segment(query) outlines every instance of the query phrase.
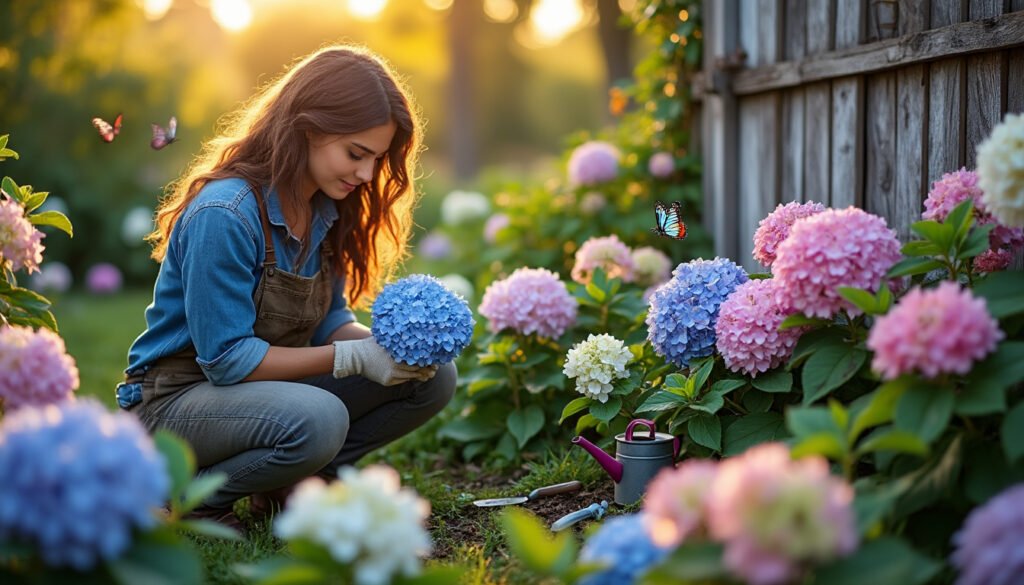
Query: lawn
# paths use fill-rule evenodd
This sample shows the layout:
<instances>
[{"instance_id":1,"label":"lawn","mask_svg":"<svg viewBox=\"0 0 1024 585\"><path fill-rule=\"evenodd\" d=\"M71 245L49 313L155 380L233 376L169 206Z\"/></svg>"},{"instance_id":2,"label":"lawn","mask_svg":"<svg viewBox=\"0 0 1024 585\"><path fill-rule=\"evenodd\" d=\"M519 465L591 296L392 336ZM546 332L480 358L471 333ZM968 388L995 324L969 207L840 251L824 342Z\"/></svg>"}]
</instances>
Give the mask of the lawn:
<instances>
[{"instance_id":1,"label":"lawn","mask_svg":"<svg viewBox=\"0 0 1024 585\"><path fill-rule=\"evenodd\" d=\"M537 578L522 571L516 560L509 557L498 523L502 508L477 508L471 504L473 499L525 494L540 486L578 479L585 485L580 492L538 500L525 506L549 524L565 514L602 500L612 501L612 484L598 465L580 449L566 449L513 468L488 468L456 461L455 450L440 443L436 437L438 420L366 458L362 463L387 463L402 473L403 485L409 485L431 502L432 513L428 523L435 544L430 562L457 562L469 568L464 582L468 584L504 584L537 583ZM129 291L110 296L94 296L76 292L54 298L55 313L70 354L76 359L82 381L78 394L98 397L110 408L114 408L112 388L121 378L129 345L144 328L143 312L152 295L149 291ZM282 543L271 535L270 526L253 524L247 541L235 543L197 539L209 583L245 583L231 569L235 563L252 562L281 551ZM235 509L245 516L245 501ZM585 530L587 522L576 529Z\"/></svg>"}]
</instances>

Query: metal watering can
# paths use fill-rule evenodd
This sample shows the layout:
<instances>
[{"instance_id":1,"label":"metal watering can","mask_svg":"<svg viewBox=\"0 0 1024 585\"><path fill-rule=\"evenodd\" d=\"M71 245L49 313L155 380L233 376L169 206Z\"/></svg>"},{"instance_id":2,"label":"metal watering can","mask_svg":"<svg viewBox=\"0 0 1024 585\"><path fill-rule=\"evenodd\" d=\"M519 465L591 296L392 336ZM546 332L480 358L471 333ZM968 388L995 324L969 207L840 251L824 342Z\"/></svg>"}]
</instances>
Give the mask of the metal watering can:
<instances>
[{"instance_id":1,"label":"metal watering can","mask_svg":"<svg viewBox=\"0 0 1024 585\"><path fill-rule=\"evenodd\" d=\"M615 483L614 500L617 504L626 505L635 503L643 497L648 483L662 468L673 467L680 448L679 438L667 433L656 432L654 422L646 419L634 419L628 425L624 433L615 436L616 444L616 455L614 459L601 449L581 436L574 437L571 442L586 449L608 473ZM646 434L634 434L634 428L638 425L646 425L650 431Z\"/></svg>"}]
</instances>

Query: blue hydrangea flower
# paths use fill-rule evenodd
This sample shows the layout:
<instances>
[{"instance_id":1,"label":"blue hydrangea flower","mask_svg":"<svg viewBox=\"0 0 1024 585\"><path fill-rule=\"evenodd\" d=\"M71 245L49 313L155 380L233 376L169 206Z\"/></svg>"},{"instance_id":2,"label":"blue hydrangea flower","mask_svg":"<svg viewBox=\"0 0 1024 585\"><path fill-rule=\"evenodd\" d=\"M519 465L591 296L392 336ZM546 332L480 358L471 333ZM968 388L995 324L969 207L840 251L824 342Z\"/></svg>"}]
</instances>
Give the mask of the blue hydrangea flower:
<instances>
[{"instance_id":1,"label":"blue hydrangea flower","mask_svg":"<svg viewBox=\"0 0 1024 585\"><path fill-rule=\"evenodd\" d=\"M111 413L94 400L87 399L40 407L27 407L6 415L0 430L0 540L31 543L46 565L88 571L102 561L115 559L131 546L133 529L149 529L157 523L154 509L162 505L169 496L170 480L165 461L135 416L122 412Z\"/></svg>"},{"instance_id":2,"label":"blue hydrangea flower","mask_svg":"<svg viewBox=\"0 0 1024 585\"><path fill-rule=\"evenodd\" d=\"M583 547L579 558L581 562L601 563L607 566L602 571L590 574L580 581L581 585L630 585L643 573L670 553L671 547L658 547L651 539L644 526L643 513L612 517L605 521L597 533L587 540Z\"/></svg>"},{"instance_id":3,"label":"blue hydrangea flower","mask_svg":"<svg viewBox=\"0 0 1024 585\"><path fill-rule=\"evenodd\" d=\"M378 344L385 348L395 360L411 365L423 366L448 363L456 358L471 340L475 321L465 300L445 287L438 279L428 275L417 274L399 280L384 287L373 304L371 330Z\"/></svg>"},{"instance_id":4,"label":"blue hydrangea flower","mask_svg":"<svg viewBox=\"0 0 1024 585\"><path fill-rule=\"evenodd\" d=\"M715 328L721 303L740 285L748 280L747 272L730 260L717 257L710 261L699 259L677 266L670 281L658 288L650 297L650 307L646 322L648 326L648 338L657 353L681 368L688 367L691 360L712 355L716 341Z\"/></svg>"}]
</instances>

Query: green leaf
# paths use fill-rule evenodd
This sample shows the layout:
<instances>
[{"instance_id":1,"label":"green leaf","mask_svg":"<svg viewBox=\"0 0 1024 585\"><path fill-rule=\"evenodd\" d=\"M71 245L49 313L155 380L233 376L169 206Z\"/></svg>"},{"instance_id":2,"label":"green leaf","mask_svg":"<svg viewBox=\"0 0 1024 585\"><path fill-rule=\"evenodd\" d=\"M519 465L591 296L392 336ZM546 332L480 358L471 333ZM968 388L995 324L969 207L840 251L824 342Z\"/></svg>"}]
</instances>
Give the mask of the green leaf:
<instances>
[{"instance_id":1,"label":"green leaf","mask_svg":"<svg viewBox=\"0 0 1024 585\"><path fill-rule=\"evenodd\" d=\"M735 390L741 388L747 384L747 380L725 378L714 382L708 392L716 393L723 397Z\"/></svg>"},{"instance_id":2,"label":"green leaf","mask_svg":"<svg viewBox=\"0 0 1024 585\"><path fill-rule=\"evenodd\" d=\"M911 224L911 229L925 239L932 242L938 247L942 254L946 254L952 246L955 233L953 226L941 224L931 220L924 220Z\"/></svg>"},{"instance_id":3,"label":"green leaf","mask_svg":"<svg viewBox=\"0 0 1024 585\"><path fill-rule=\"evenodd\" d=\"M952 415L955 397L951 389L943 387L936 387L929 384L917 384L907 390L897 404L894 419L895 427L917 434L924 441L929 443L939 437L946 428Z\"/></svg>"},{"instance_id":4,"label":"green leaf","mask_svg":"<svg viewBox=\"0 0 1024 585\"><path fill-rule=\"evenodd\" d=\"M987 383L972 383L968 382L962 391L957 393L955 397L954 412L959 415L966 416L976 416L1004 412L1007 407L1004 389L999 384Z\"/></svg>"},{"instance_id":5,"label":"green leaf","mask_svg":"<svg viewBox=\"0 0 1024 585\"><path fill-rule=\"evenodd\" d=\"M31 212L35 210L43 204L47 198L49 194L48 192L34 192L25 199L24 207L26 212Z\"/></svg>"},{"instance_id":6,"label":"green leaf","mask_svg":"<svg viewBox=\"0 0 1024 585\"><path fill-rule=\"evenodd\" d=\"M816 352L827 347L845 347L846 345L843 339L843 332L834 326L810 331L801 335L787 365L787 370L791 370Z\"/></svg>"},{"instance_id":7,"label":"green leaf","mask_svg":"<svg viewBox=\"0 0 1024 585\"><path fill-rule=\"evenodd\" d=\"M0 135L0 150L5 150L9 140L9 134L3 134L5 135Z\"/></svg>"},{"instance_id":8,"label":"green leaf","mask_svg":"<svg viewBox=\"0 0 1024 585\"><path fill-rule=\"evenodd\" d=\"M833 346L825 347L814 353L807 361L802 371L802 382L804 394L803 404L810 404L825 396L830 392L850 380L864 363L868 355L866 351L849 345Z\"/></svg>"},{"instance_id":9,"label":"green leaf","mask_svg":"<svg viewBox=\"0 0 1024 585\"><path fill-rule=\"evenodd\" d=\"M878 451L890 451L915 455L923 457L927 456L929 450L927 444L914 433L895 429L888 429L871 435L860 444L856 451L858 457L870 453Z\"/></svg>"},{"instance_id":10,"label":"green leaf","mask_svg":"<svg viewBox=\"0 0 1024 585\"><path fill-rule=\"evenodd\" d=\"M802 438L797 444L793 446L791 453L794 458L797 458L814 455L820 455L835 460L840 460L844 458L846 451L846 447L841 440L833 433L816 433Z\"/></svg>"},{"instance_id":11,"label":"green leaf","mask_svg":"<svg viewBox=\"0 0 1024 585\"><path fill-rule=\"evenodd\" d=\"M601 303L605 301L607 297L605 291L600 288L592 282L589 282L585 287L587 292L596 302Z\"/></svg>"},{"instance_id":12,"label":"green leaf","mask_svg":"<svg viewBox=\"0 0 1024 585\"><path fill-rule=\"evenodd\" d=\"M635 409L635 413L655 412L673 409L684 405L688 403L688 399L682 396L670 392L658 391L647 398L640 406Z\"/></svg>"},{"instance_id":13,"label":"green leaf","mask_svg":"<svg viewBox=\"0 0 1024 585\"><path fill-rule=\"evenodd\" d=\"M471 397L481 392L490 388L500 386L507 381L503 379L482 378L472 381L467 388L467 394Z\"/></svg>"},{"instance_id":14,"label":"green leaf","mask_svg":"<svg viewBox=\"0 0 1024 585\"><path fill-rule=\"evenodd\" d=\"M996 319L1002 319L1019 313L1024 312L1024 272L1018 271L1003 271L990 274L973 288L973 295L985 298L989 313Z\"/></svg>"},{"instance_id":15,"label":"green leaf","mask_svg":"<svg viewBox=\"0 0 1024 585\"><path fill-rule=\"evenodd\" d=\"M703 387L711 373L714 365L714 358L712 357L694 361L690 367L691 377L694 381L693 386L698 391ZM698 366L694 371L694 365Z\"/></svg>"},{"instance_id":16,"label":"green leaf","mask_svg":"<svg viewBox=\"0 0 1024 585\"><path fill-rule=\"evenodd\" d=\"M901 539L888 535L866 543L851 555L819 568L814 573L811 585L862 585L866 583L873 585L920 585L928 582L940 572L942 564L917 552Z\"/></svg>"},{"instance_id":17,"label":"green leaf","mask_svg":"<svg viewBox=\"0 0 1024 585\"><path fill-rule=\"evenodd\" d=\"M559 425L569 417L579 412L588 408L592 404L592 399L586 396L582 396L571 401L564 407L559 420Z\"/></svg>"},{"instance_id":18,"label":"green leaf","mask_svg":"<svg viewBox=\"0 0 1024 585\"><path fill-rule=\"evenodd\" d=\"M393 585L449 585L455 583L461 583L466 572L465 568L460 566L450 565L442 566L436 565L425 568L421 574L410 577L398 576L393 581Z\"/></svg>"},{"instance_id":19,"label":"green leaf","mask_svg":"<svg viewBox=\"0 0 1024 585\"><path fill-rule=\"evenodd\" d=\"M0 186L5 193L13 200L21 204L21 189L13 179L5 176L0 182Z\"/></svg>"},{"instance_id":20,"label":"green leaf","mask_svg":"<svg viewBox=\"0 0 1024 585\"><path fill-rule=\"evenodd\" d=\"M893 521L898 521L943 499L951 498L954 489L960 483L964 452L962 434L953 437L937 457L933 455L925 464L912 472L896 479L899 490L899 498L893 510Z\"/></svg>"},{"instance_id":21,"label":"green leaf","mask_svg":"<svg viewBox=\"0 0 1024 585\"><path fill-rule=\"evenodd\" d=\"M774 401L774 396L770 394L753 388L744 393L742 401L744 407L751 413L760 412L766 412L771 409Z\"/></svg>"},{"instance_id":22,"label":"green leaf","mask_svg":"<svg viewBox=\"0 0 1024 585\"><path fill-rule=\"evenodd\" d=\"M842 443L843 436L842 430L833 418L831 410L819 407L805 408L790 407L785 411L786 426L795 437L803 437L823 433L829 433L838 437Z\"/></svg>"},{"instance_id":23,"label":"green leaf","mask_svg":"<svg viewBox=\"0 0 1024 585\"><path fill-rule=\"evenodd\" d=\"M991 231L995 226L991 224L983 226L980 226L972 230L963 246L956 255L957 260L962 260L968 258L973 258L983 253L989 249L990 245L989 235Z\"/></svg>"},{"instance_id":24,"label":"green leaf","mask_svg":"<svg viewBox=\"0 0 1024 585\"><path fill-rule=\"evenodd\" d=\"M873 315L879 314L876 300L874 294L868 291L854 287L838 287L837 290L842 297L853 304L866 314Z\"/></svg>"},{"instance_id":25,"label":"green leaf","mask_svg":"<svg viewBox=\"0 0 1024 585\"><path fill-rule=\"evenodd\" d=\"M607 402L603 403L597 401L593 401L590 407L590 414L594 416L598 421L609 422L620 412L622 405L622 399L618 397L611 397Z\"/></svg>"},{"instance_id":26,"label":"green leaf","mask_svg":"<svg viewBox=\"0 0 1024 585\"><path fill-rule=\"evenodd\" d=\"M724 406L724 397L716 393L710 392L703 396L697 401L689 405L690 408L696 410L708 413L713 415Z\"/></svg>"},{"instance_id":27,"label":"green leaf","mask_svg":"<svg viewBox=\"0 0 1024 585\"><path fill-rule=\"evenodd\" d=\"M780 324L778 328L781 331L792 328L806 326L818 327L829 323L829 320L812 317L808 317L800 313L796 313L785 318Z\"/></svg>"},{"instance_id":28,"label":"green leaf","mask_svg":"<svg viewBox=\"0 0 1024 585\"><path fill-rule=\"evenodd\" d=\"M890 422L894 415L897 402L908 389L917 383L917 378L907 375L885 383L873 392L866 407L855 417L853 425L849 433L848 440L854 442L863 431L871 427Z\"/></svg>"},{"instance_id":29,"label":"green leaf","mask_svg":"<svg viewBox=\"0 0 1024 585\"><path fill-rule=\"evenodd\" d=\"M29 217L30 222L34 225L47 225L55 227L63 231L73 238L73 231L72 224L64 214L58 211L51 210L31 215Z\"/></svg>"},{"instance_id":30,"label":"green leaf","mask_svg":"<svg viewBox=\"0 0 1024 585\"><path fill-rule=\"evenodd\" d=\"M756 377L751 380L751 385L761 391L771 393L786 393L791 391L793 380L792 373L781 369L776 369Z\"/></svg>"},{"instance_id":31,"label":"green leaf","mask_svg":"<svg viewBox=\"0 0 1024 585\"><path fill-rule=\"evenodd\" d=\"M509 432L514 436L521 450L525 444L543 428L545 417L543 409L534 403L521 410L514 410L508 417L506 421Z\"/></svg>"},{"instance_id":32,"label":"green leaf","mask_svg":"<svg viewBox=\"0 0 1024 585\"><path fill-rule=\"evenodd\" d=\"M212 494L228 480L226 473L217 472L203 474L191 481L184 491L183 497L182 510L184 512L190 511L200 504L206 497Z\"/></svg>"},{"instance_id":33,"label":"green leaf","mask_svg":"<svg viewBox=\"0 0 1024 585\"><path fill-rule=\"evenodd\" d=\"M678 373L674 373L667 376L663 385L662 386L663 390L677 394L683 395L683 389L687 387L689 380L686 376Z\"/></svg>"},{"instance_id":34,"label":"green leaf","mask_svg":"<svg viewBox=\"0 0 1024 585\"><path fill-rule=\"evenodd\" d=\"M228 540L240 541L245 540L237 531L223 524L209 520L180 520L175 523L176 528L198 535Z\"/></svg>"},{"instance_id":35,"label":"green leaf","mask_svg":"<svg viewBox=\"0 0 1024 585\"><path fill-rule=\"evenodd\" d=\"M328 582L327 567L297 560L290 557L276 556L261 560L256 563L238 563L231 566L236 574L251 581L255 581L257 585L288 585L321 584Z\"/></svg>"},{"instance_id":36,"label":"green leaf","mask_svg":"<svg viewBox=\"0 0 1024 585\"><path fill-rule=\"evenodd\" d=\"M893 294L887 281L883 280L880 284L874 300L879 314L886 314L889 310L893 302Z\"/></svg>"},{"instance_id":37,"label":"green leaf","mask_svg":"<svg viewBox=\"0 0 1024 585\"><path fill-rule=\"evenodd\" d=\"M927 273L945 266L941 262L930 257L934 254L929 254L929 257L914 257L903 259L892 266L886 274L886 278L894 278L908 276L913 276ZM935 254L939 253L936 250Z\"/></svg>"},{"instance_id":38,"label":"green leaf","mask_svg":"<svg viewBox=\"0 0 1024 585\"><path fill-rule=\"evenodd\" d=\"M700 445L716 451L721 451L722 428L720 419L713 415L702 413L688 421L687 426L687 433L694 442Z\"/></svg>"},{"instance_id":39,"label":"green leaf","mask_svg":"<svg viewBox=\"0 0 1024 585\"><path fill-rule=\"evenodd\" d=\"M949 213L943 223L953 227L956 241L961 241L962 237L966 234L971 225L974 213L974 203L972 199L968 199L955 206L953 210Z\"/></svg>"},{"instance_id":40,"label":"green leaf","mask_svg":"<svg viewBox=\"0 0 1024 585\"><path fill-rule=\"evenodd\" d=\"M784 438L787 436L784 419L780 414L772 412L751 414L743 417L727 427L724 432L724 438L723 455L728 456L736 455L757 444Z\"/></svg>"},{"instance_id":41,"label":"green leaf","mask_svg":"<svg viewBox=\"0 0 1024 585\"><path fill-rule=\"evenodd\" d=\"M914 240L907 243L902 247L901 251L905 256L916 257L921 257L925 256L929 257L941 255L942 251L937 245L932 242L925 240Z\"/></svg>"},{"instance_id":42,"label":"green leaf","mask_svg":"<svg viewBox=\"0 0 1024 585\"><path fill-rule=\"evenodd\" d=\"M717 543L703 542L687 542L680 546L660 563L651 568L638 582L644 585L679 585L714 582L724 582L729 576L722 562L723 545Z\"/></svg>"},{"instance_id":43,"label":"green leaf","mask_svg":"<svg viewBox=\"0 0 1024 585\"><path fill-rule=\"evenodd\" d=\"M171 484L171 503L178 501L188 487L195 473L196 467L195 456L190 446L184 440L165 430L159 430L154 434L153 439L156 448L166 460Z\"/></svg>"},{"instance_id":44,"label":"green leaf","mask_svg":"<svg viewBox=\"0 0 1024 585\"><path fill-rule=\"evenodd\" d=\"M145 535L136 540L133 546L122 556L107 565L117 582L123 585L132 585L143 583L154 585L173 585L185 583L200 583L203 579L202 563L196 551L179 538L171 538L163 536Z\"/></svg>"},{"instance_id":45,"label":"green leaf","mask_svg":"<svg viewBox=\"0 0 1024 585\"><path fill-rule=\"evenodd\" d=\"M578 419L576 424L575 431L578 434L585 430L594 427L600 422L592 415L588 413L582 416Z\"/></svg>"},{"instance_id":46,"label":"green leaf","mask_svg":"<svg viewBox=\"0 0 1024 585\"><path fill-rule=\"evenodd\" d=\"M577 544L574 535L567 531L554 534L534 515L525 510L509 507L501 514L500 523L508 545L515 557L522 561L526 567L542 575L558 575L567 571L577 556Z\"/></svg>"},{"instance_id":47,"label":"green leaf","mask_svg":"<svg viewBox=\"0 0 1024 585\"><path fill-rule=\"evenodd\" d=\"M500 419L492 420L483 416L476 417L462 417L451 420L439 429L438 436L445 437L461 442L472 442L495 437L502 433L504 429L500 425Z\"/></svg>"},{"instance_id":48,"label":"green leaf","mask_svg":"<svg viewBox=\"0 0 1024 585\"><path fill-rule=\"evenodd\" d=\"M1003 448L1009 462L1014 463L1019 460L1024 453L1024 401L1010 409L1002 423L1001 429L1001 433Z\"/></svg>"}]
</instances>

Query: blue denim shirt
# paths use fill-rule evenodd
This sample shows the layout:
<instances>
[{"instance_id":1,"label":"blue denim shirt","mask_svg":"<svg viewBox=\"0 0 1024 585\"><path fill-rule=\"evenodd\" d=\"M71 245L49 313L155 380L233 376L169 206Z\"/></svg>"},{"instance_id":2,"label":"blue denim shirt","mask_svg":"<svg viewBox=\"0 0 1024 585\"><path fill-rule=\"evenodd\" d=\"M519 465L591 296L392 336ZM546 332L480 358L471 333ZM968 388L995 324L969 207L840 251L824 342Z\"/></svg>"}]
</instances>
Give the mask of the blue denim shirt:
<instances>
[{"instance_id":1,"label":"blue denim shirt","mask_svg":"<svg viewBox=\"0 0 1024 585\"><path fill-rule=\"evenodd\" d=\"M208 183L182 213L171 234L154 288L154 298L145 313L147 328L134 342L129 351L127 374L143 373L157 359L179 352L193 343L198 356L197 362L211 382L220 385L234 384L248 376L263 359L269 347L268 342L254 336L256 313L253 297L261 275L265 246L257 202L251 189L243 179L224 179ZM332 201L319 191L314 197L309 250L302 267L293 266L301 244L287 228L276 192L272 190L268 198L267 211L279 269L305 276L314 276L320 268L322 244L327 232L338 216ZM322 345L337 328L356 319L345 301L343 276L335 279L332 306L312 337L312 345Z\"/></svg>"}]
</instances>

